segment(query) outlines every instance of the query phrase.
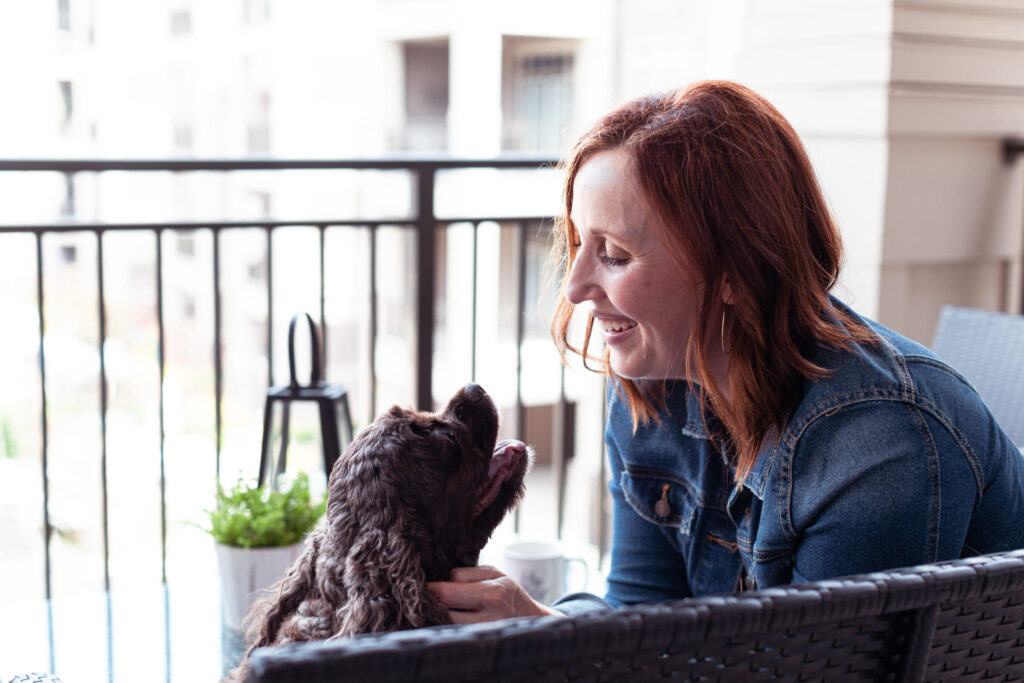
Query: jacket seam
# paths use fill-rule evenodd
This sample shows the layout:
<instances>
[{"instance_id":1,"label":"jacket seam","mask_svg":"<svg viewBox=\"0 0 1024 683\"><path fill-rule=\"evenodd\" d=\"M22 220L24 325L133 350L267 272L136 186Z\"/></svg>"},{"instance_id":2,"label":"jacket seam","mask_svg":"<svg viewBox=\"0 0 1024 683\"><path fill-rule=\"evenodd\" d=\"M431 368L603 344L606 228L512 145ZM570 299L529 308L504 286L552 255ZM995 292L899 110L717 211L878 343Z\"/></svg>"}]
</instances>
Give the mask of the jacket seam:
<instances>
[{"instance_id":1,"label":"jacket seam","mask_svg":"<svg viewBox=\"0 0 1024 683\"><path fill-rule=\"evenodd\" d=\"M975 452L967 438L953 422L949 420L943 412L939 410L938 406L924 396L920 400L923 408L949 431L965 456L975 476L979 502L984 492L984 473L980 459Z\"/></svg>"},{"instance_id":2,"label":"jacket seam","mask_svg":"<svg viewBox=\"0 0 1024 683\"><path fill-rule=\"evenodd\" d=\"M885 339L880 337L884 345L890 353L892 359L899 375L904 399L909 401L913 400L916 394L913 379L907 367L903 354L898 351L892 343Z\"/></svg>"},{"instance_id":3,"label":"jacket seam","mask_svg":"<svg viewBox=\"0 0 1024 683\"><path fill-rule=\"evenodd\" d=\"M747 554L753 561L763 564L792 555L793 551L792 547L787 547L768 550L757 550L749 539L745 539L738 536L737 543L740 551Z\"/></svg>"},{"instance_id":4,"label":"jacket seam","mask_svg":"<svg viewBox=\"0 0 1024 683\"><path fill-rule=\"evenodd\" d=\"M783 437L787 449L793 450L808 427L823 415L830 414L844 407L874 400L903 401L908 401L903 391L895 388L878 388L874 389L860 389L832 395L808 408L804 417L795 425L791 425L787 428Z\"/></svg>"},{"instance_id":5,"label":"jacket seam","mask_svg":"<svg viewBox=\"0 0 1024 683\"><path fill-rule=\"evenodd\" d=\"M930 490L928 512L928 533L926 553L926 562L936 562L938 551L938 543L940 532L941 487L940 458L934 439L925 419L921 414L921 410L916 406L908 404L907 407L925 442L928 452L929 478Z\"/></svg>"},{"instance_id":6,"label":"jacket seam","mask_svg":"<svg viewBox=\"0 0 1024 683\"><path fill-rule=\"evenodd\" d=\"M780 494L779 515L782 530L790 540L795 542L799 537L791 520L793 478L792 473L793 461L796 448L807 429L821 418L833 415L843 408L875 401L903 402L910 408L922 410L942 424L953 437L974 473L979 499L983 494L984 476L979 459L965 436L945 415L935 404L925 397L919 396L913 401L905 401L897 396L892 396L892 390L883 390L880 395L873 392L849 392L832 398L847 397L857 397L835 406L836 401L829 401L827 408L820 403L815 405L808 416L801 421L799 432L794 435L793 430L787 430L787 455L780 476L779 490Z\"/></svg>"}]
</instances>

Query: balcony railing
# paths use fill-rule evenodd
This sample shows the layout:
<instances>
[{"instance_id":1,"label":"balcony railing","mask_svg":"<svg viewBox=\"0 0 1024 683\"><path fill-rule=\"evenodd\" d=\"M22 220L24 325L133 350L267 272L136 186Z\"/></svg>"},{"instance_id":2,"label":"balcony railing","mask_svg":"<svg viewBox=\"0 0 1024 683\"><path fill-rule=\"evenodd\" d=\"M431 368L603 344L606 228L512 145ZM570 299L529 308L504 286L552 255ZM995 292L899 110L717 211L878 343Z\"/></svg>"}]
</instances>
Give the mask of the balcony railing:
<instances>
[{"instance_id":1,"label":"balcony railing","mask_svg":"<svg viewBox=\"0 0 1024 683\"><path fill-rule=\"evenodd\" d=\"M152 291L132 294L149 301L153 328L155 359L149 393L136 391L131 398L156 415L156 435L136 457L160 462L148 471L159 480L159 581L168 582L168 470L182 448L169 449L168 411L195 410L211 412L210 438L213 463L202 462L196 476L211 475L206 490L221 476L225 434L233 431L224 412L237 389L226 387L226 368L233 367L231 335L261 336L260 368L247 361L238 375L262 378L261 387L272 385L281 362L282 327L296 310L282 302L280 291L294 276L278 273L288 259L293 270L317 282L314 311L323 332L327 380L350 386L358 427L393 400L396 372L412 389L398 399L429 411L446 399L447 387L479 379L502 407L506 435L534 432L543 471L549 472L552 500L536 503L560 537L565 526L567 465L579 444L600 454L600 415L591 420L590 438L577 429L578 401L567 397L566 373L546 335L546 321L534 309L542 288L540 256L547 250L552 211L478 210L492 198L514 196L521 181L557 197L556 160L544 158L500 158L496 159L256 160L0 160L0 193L9 181L49 176L65 199L61 220L26 220L0 225L0 251L18 262L22 270L7 277L35 278L32 322L8 320L7 339L15 332L32 341L35 380L5 389L20 405L35 405L36 435L24 435L25 425L0 413L5 438L22 430L22 460L39 460L35 476L19 468L18 488L41 488L42 595L48 602L53 595L53 538L62 528L61 503L51 484L69 456L54 462L51 419L54 408L91 413L98 428L98 525L96 548L102 557L102 590L111 591L113 574L125 573L112 566L110 459L112 346L110 300L152 277ZM117 203L143 204L125 185L111 192L104 180L160 175L170 211L183 196L177 179L215 173L221 179L251 173L270 174L340 172L337 193L359 174L396 173L409 178L408 195L396 202L401 210L367 218L354 214L302 219L263 207L262 217L122 218ZM168 405L169 379L168 335L191 335L193 346L211 339L212 395L206 407ZM98 397L76 403L51 377L51 360L65 352L57 346L60 315L69 310L88 323L92 362L78 361L79 371L94 372ZM605 536L601 495L594 491L582 540L600 545ZM240 234L247 235L249 283L240 289L226 283L225 269L239 270ZM359 275L364 296L339 300L333 274ZM364 313L357 324L339 324L333 310L361 297ZM407 337L409 362L384 338L382 316ZM168 273L180 254L208 250L208 260L174 276ZM79 271L91 270L92 282L82 285L57 273L70 259ZM512 330L483 334L479 311L510 323ZM535 380L524 369L524 357L543 347L545 356ZM186 289L199 295L183 304L189 323L167 313ZM356 359L332 365L331 353L351 345L363 349ZM313 251L280 250L279 240L302 235ZM110 278L128 260L127 267L149 269L141 279ZM69 302L61 288L94 290L96 295ZM238 326L234 310L241 303L256 310ZM209 307L209 329L200 334L197 310ZM250 390L242 404L261 405L263 394ZM447 214L437 210L438 194L448 192ZM480 284L486 276L493 286L481 302ZM499 353L502 339L509 341L515 358ZM479 376L505 373L493 386ZM467 320L452 320L451 310L460 310ZM261 244L262 256L252 257L252 244ZM485 253L483 241L498 249L501 253ZM195 356L185 356L181 366L195 365ZM587 484L603 482L603 468ZM536 399L541 384L554 388ZM259 454L243 457L255 468ZM225 194L240 191L227 180ZM8 304L18 294L5 287ZM341 366L349 378L331 376ZM381 312L383 299L395 311ZM8 190L6 204L19 200Z\"/></svg>"}]
</instances>

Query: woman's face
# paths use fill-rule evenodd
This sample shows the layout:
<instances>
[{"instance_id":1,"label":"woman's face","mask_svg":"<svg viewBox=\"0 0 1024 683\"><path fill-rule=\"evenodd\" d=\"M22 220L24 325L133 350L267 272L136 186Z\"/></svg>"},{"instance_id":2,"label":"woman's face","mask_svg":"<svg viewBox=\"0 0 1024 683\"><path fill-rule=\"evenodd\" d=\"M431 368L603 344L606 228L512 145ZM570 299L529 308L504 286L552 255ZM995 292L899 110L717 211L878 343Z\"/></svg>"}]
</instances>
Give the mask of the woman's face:
<instances>
[{"instance_id":1,"label":"woman's face","mask_svg":"<svg viewBox=\"0 0 1024 683\"><path fill-rule=\"evenodd\" d=\"M615 373L629 379L686 378L684 355L693 320L696 285L670 255L653 228L660 219L649 206L635 177L630 158L624 150L617 148L596 153L581 166L575 179L570 217L579 234L579 249L570 270L565 292L569 302L584 307L595 320L595 329L601 333L610 353L611 366Z\"/></svg>"}]
</instances>

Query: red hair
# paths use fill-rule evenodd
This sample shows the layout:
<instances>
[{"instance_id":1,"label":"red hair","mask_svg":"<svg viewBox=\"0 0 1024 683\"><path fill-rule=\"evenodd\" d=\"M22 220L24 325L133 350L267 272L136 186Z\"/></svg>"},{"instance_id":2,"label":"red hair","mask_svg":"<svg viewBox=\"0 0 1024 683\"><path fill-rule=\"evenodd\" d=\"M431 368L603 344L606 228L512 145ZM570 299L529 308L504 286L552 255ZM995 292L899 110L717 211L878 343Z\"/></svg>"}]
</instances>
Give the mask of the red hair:
<instances>
[{"instance_id":1,"label":"red hair","mask_svg":"<svg viewBox=\"0 0 1024 683\"><path fill-rule=\"evenodd\" d=\"M764 98L738 83L705 80L681 90L635 99L606 115L578 140L565 162L564 212L557 222L555 252L562 285L551 331L563 358L566 350L582 355L586 366L593 319L588 320L582 347L570 345L567 334L575 307L565 296L565 286L580 237L570 218L575 178L583 164L598 151L620 148L627 152L642 190L661 220L656 223L659 237L681 268L688 268L700 284L695 299L694 325L683 353L691 388L721 421L726 433L714 435L728 443L739 482L748 474L769 432L780 428L801 399L803 381L824 378L826 371L808 359L811 349L819 345L841 348L877 339L869 329L830 303L829 292L837 280L842 258L841 238L799 138L784 117ZM665 395L664 382L616 378L632 412L634 427L656 419ZM732 322L720 343L730 349L728 401L712 375L705 355L707 339L719 336L719 322L725 311L722 294L727 277L732 297ZM599 371L615 376L605 358Z\"/></svg>"}]
</instances>

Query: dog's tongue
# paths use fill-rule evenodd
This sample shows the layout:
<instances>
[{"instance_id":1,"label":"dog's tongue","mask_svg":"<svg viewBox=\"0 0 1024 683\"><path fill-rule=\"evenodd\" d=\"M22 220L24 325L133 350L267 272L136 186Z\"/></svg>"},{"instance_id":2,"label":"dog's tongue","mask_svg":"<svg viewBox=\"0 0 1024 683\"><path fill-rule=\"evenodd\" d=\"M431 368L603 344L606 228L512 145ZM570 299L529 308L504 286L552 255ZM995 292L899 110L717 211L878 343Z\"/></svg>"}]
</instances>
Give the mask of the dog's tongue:
<instances>
[{"instance_id":1,"label":"dog's tongue","mask_svg":"<svg viewBox=\"0 0 1024 683\"><path fill-rule=\"evenodd\" d=\"M498 442L495 447L489 465L487 480L478 488L477 499L474 508L474 514L478 515L495 500L502 484L512 471L518 460L526 457L527 450L525 444L517 440L509 439Z\"/></svg>"}]
</instances>

